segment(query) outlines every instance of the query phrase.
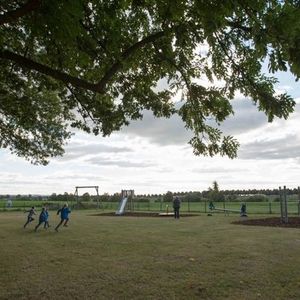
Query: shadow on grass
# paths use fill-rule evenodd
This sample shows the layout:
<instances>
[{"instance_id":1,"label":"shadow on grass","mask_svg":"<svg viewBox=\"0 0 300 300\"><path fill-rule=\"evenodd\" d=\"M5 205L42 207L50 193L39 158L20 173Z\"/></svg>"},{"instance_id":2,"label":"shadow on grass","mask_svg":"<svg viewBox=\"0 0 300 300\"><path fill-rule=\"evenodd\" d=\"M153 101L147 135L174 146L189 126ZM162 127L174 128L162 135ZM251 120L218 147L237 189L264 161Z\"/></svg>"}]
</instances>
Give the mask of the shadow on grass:
<instances>
[{"instance_id":1,"label":"shadow on grass","mask_svg":"<svg viewBox=\"0 0 300 300\"><path fill-rule=\"evenodd\" d=\"M124 217L165 217L173 217L174 219L174 215L173 213L163 214L156 212L127 212L122 215L117 215L113 212L109 212L111 213L106 213L92 214L88 215L91 216L105 216ZM199 216L199 214L193 214L183 213L179 215L181 216L179 217L190 217Z\"/></svg>"}]
</instances>

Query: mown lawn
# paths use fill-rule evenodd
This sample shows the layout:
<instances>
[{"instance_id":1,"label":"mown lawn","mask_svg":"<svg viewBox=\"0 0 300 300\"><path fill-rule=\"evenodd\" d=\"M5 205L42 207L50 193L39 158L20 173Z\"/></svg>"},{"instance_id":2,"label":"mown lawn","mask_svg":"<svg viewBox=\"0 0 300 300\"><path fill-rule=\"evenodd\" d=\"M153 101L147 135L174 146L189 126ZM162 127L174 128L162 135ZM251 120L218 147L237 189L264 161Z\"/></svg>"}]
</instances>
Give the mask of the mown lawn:
<instances>
[{"instance_id":1,"label":"mown lawn","mask_svg":"<svg viewBox=\"0 0 300 300\"><path fill-rule=\"evenodd\" d=\"M106 217L88 216L93 213L85 210L71 213L70 227L61 229L59 233L54 232L53 227L45 231L42 227L36 234L33 230L33 224L24 230L22 226L25 221L25 216L22 212L0 213L0 299L240 299L300 299L300 229L241 226L229 224L240 217L217 215L208 218L205 214L195 217L186 217L176 221L170 218L130 217ZM50 224L57 223L58 217L51 212Z\"/></svg>"}]
</instances>

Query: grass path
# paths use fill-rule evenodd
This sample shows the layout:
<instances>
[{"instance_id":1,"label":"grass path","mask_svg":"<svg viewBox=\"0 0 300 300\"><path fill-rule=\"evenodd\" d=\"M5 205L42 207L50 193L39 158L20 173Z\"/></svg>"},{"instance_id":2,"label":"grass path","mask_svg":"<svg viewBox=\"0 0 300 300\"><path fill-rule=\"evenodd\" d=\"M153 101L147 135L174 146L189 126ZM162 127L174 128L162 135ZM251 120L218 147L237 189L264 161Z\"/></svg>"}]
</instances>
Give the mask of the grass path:
<instances>
[{"instance_id":1,"label":"grass path","mask_svg":"<svg viewBox=\"0 0 300 300\"><path fill-rule=\"evenodd\" d=\"M72 212L69 228L61 228L60 233L55 233L52 226L49 230L40 229L37 233L33 232L33 227L23 230L22 226L26 217L21 213L0 213L0 299L300 299L300 233L299 229L257 227L232 225L231 221L239 218L235 216L218 216L208 217L204 214L198 217L183 218L178 221L167 218L140 218L102 217L88 216L88 211ZM58 219L52 212L50 224L57 223Z\"/></svg>"}]
</instances>

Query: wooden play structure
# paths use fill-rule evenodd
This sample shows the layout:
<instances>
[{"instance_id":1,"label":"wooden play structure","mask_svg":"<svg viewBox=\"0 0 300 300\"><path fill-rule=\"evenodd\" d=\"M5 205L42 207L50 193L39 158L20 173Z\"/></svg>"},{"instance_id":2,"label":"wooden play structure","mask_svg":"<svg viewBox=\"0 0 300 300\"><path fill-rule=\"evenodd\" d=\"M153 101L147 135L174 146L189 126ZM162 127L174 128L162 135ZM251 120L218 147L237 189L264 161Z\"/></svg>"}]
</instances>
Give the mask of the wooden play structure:
<instances>
[{"instance_id":1,"label":"wooden play structure","mask_svg":"<svg viewBox=\"0 0 300 300\"><path fill-rule=\"evenodd\" d=\"M80 204L79 197L79 190L82 189L94 189L96 190L97 198L96 197L97 201L97 208L100 208L99 193L99 186L76 186L75 189L74 197L75 196L77 200L77 207L79 207L79 202Z\"/></svg>"}]
</instances>

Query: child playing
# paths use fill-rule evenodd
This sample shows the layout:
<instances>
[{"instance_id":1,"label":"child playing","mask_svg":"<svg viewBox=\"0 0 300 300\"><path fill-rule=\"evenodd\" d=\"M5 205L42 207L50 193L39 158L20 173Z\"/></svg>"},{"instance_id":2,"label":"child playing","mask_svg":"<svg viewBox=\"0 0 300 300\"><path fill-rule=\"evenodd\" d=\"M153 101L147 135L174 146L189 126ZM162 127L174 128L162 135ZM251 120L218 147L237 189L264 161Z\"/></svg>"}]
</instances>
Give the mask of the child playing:
<instances>
[{"instance_id":1,"label":"child playing","mask_svg":"<svg viewBox=\"0 0 300 300\"><path fill-rule=\"evenodd\" d=\"M50 227L48 220L49 216L48 209L49 208L45 207L45 213L44 211L45 215L44 229L46 229Z\"/></svg>"},{"instance_id":2,"label":"child playing","mask_svg":"<svg viewBox=\"0 0 300 300\"><path fill-rule=\"evenodd\" d=\"M23 227L26 228L26 227L30 222L34 221L33 215L36 215L35 208L36 207L32 207L30 210L24 211L25 212L23 213L28 212L27 221L24 225Z\"/></svg>"},{"instance_id":3,"label":"child playing","mask_svg":"<svg viewBox=\"0 0 300 300\"><path fill-rule=\"evenodd\" d=\"M39 216L39 223L36 225L35 230L36 232L38 228L41 224L46 222L47 218L46 214L46 210L45 207L43 207L41 212Z\"/></svg>"},{"instance_id":4,"label":"child playing","mask_svg":"<svg viewBox=\"0 0 300 300\"><path fill-rule=\"evenodd\" d=\"M63 222L64 224L63 226L67 227L67 224L69 220L69 216L68 218L69 213L71 213L71 212L68 207L68 205L66 202L65 204L62 208L57 211L57 216L60 212L61 219L60 223L56 226L55 231L59 232L58 231L58 229L62 224Z\"/></svg>"}]
</instances>

